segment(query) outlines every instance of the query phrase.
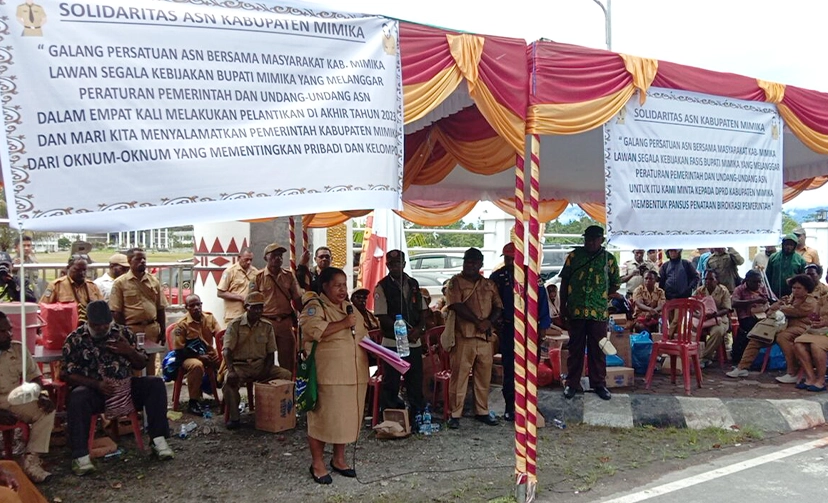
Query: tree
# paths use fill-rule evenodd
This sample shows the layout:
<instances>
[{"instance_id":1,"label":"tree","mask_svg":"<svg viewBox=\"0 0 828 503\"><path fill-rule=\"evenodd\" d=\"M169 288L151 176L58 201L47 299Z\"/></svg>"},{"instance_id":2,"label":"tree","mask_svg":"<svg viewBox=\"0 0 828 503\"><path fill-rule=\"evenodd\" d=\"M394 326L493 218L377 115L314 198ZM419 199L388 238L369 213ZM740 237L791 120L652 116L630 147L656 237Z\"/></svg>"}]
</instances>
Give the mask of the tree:
<instances>
[{"instance_id":1,"label":"tree","mask_svg":"<svg viewBox=\"0 0 828 503\"><path fill-rule=\"evenodd\" d=\"M68 250L71 246L71 240L64 236L60 237L57 242L59 250Z\"/></svg>"},{"instance_id":2,"label":"tree","mask_svg":"<svg viewBox=\"0 0 828 503\"><path fill-rule=\"evenodd\" d=\"M558 219L551 221L546 224L545 233L550 234L575 234L579 237L549 237L545 239L545 244L581 244L583 240L581 237L586 228L592 225L599 225L601 224L584 213L579 219L575 219L565 223L562 222Z\"/></svg>"},{"instance_id":3,"label":"tree","mask_svg":"<svg viewBox=\"0 0 828 503\"><path fill-rule=\"evenodd\" d=\"M784 212L782 212L782 232L783 236L791 233L796 228L800 226L800 223L792 218L791 216Z\"/></svg>"}]
</instances>

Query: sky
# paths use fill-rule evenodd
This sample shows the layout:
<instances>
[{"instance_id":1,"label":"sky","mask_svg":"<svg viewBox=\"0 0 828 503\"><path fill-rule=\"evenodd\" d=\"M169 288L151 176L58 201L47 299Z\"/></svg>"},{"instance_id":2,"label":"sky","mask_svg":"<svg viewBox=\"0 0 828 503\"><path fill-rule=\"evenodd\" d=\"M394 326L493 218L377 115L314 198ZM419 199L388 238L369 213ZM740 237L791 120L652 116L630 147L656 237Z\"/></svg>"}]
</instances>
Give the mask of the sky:
<instances>
[{"instance_id":1,"label":"sky","mask_svg":"<svg viewBox=\"0 0 828 503\"><path fill-rule=\"evenodd\" d=\"M611 50L719 71L735 73L777 82L828 92L828 67L821 53L825 43L825 23L828 18L828 0L609 0L611 4ZM316 3L350 11L382 15L462 31L519 38L532 41L540 38L598 48L605 48L605 19L601 8L592 0L510 0L503 2L473 0L323 0ZM828 201L828 186L801 195L784 207L812 207Z\"/></svg>"}]
</instances>

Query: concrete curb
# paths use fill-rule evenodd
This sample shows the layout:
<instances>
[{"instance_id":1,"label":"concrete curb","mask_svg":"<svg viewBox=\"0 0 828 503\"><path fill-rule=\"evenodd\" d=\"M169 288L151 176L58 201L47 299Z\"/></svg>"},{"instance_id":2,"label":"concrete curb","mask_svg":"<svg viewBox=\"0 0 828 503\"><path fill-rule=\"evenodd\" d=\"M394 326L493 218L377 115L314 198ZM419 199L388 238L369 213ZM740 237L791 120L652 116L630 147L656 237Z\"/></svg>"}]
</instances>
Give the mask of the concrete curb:
<instances>
[{"instance_id":1,"label":"concrete curb","mask_svg":"<svg viewBox=\"0 0 828 503\"><path fill-rule=\"evenodd\" d=\"M628 428L636 426L671 427L698 429L712 427L728 429L734 426L750 426L765 432L778 432L782 433L807 429L826 424L828 416L828 393L800 399L744 399L710 398L658 395L639 395L613 394L612 400L605 402L592 393L579 394L571 400L564 399L561 389L553 390L539 389L538 406L548 422L555 417L569 423L582 423L597 426Z\"/></svg>"}]
</instances>

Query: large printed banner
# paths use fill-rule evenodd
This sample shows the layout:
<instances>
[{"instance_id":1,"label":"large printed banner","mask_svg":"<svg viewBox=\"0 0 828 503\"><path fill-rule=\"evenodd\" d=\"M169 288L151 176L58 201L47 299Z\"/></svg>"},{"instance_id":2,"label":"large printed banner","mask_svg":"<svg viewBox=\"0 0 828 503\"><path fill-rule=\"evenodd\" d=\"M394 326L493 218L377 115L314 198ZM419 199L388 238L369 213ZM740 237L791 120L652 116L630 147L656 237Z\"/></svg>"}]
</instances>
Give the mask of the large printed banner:
<instances>
[{"instance_id":1,"label":"large printed banner","mask_svg":"<svg viewBox=\"0 0 828 503\"><path fill-rule=\"evenodd\" d=\"M197 0L154 1L136 0L70 2L19 0L0 5L0 82L7 146L0 155L11 223L33 230L109 231L366 208L400 208L402 185L402 100L397 22L385 18L312 11L302 7L228 1L208 6Z\"/></svg>"},{"instance_id":2,"label":"large printed banner","mask_svg":"<svg viewBox=\"0 0 828 503\"><path fill-rule=\"evenodd\" d=\"M736 245L761 245L778 241L781 229L783 147L782 124L774 105L750 101L742 101L683 91L650 88L643 106L635 95L619 113L604 126L605 152L607 228L610 241L617 245L641 248L698 247L718 247Z\"/></svg>"}]
</instances>

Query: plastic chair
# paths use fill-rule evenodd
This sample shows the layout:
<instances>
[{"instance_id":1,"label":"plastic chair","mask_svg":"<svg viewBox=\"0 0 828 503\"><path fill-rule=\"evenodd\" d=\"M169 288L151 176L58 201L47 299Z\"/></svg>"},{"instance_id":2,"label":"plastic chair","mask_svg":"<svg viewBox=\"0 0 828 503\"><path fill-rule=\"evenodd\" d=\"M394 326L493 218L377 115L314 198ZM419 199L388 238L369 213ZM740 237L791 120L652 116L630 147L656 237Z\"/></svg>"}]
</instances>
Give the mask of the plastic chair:
<instances>
[{"instance_id":1,"label":"plastic chair","mask_svg":"<svg viewBox=\"0 0 828 503\"><path fill-rule=\"evenodd\" d=\"M30 428L28 424L21 421L19 421L11 425L0 425L0 432L2 432L4 453L3 458L9 460L13 459L13 451L14 431L20 429L22 432L23 441L27 444L30 434Z\"/></svg>"},{"instance_id":2,"label":"plastic chair","mask_svg":"<svg viewBox=\"0 0 828 503\"><path fill-rule=\"evenodd\" d=\"M254 386L254 381L241 384L246 384L248 403L249 411L255 411ZM221 363L223 360L223 340L226 330L222 330L216 335L215 339L216 349L220 358ZM223 413L225 424L229 421L229 410L226 406L226 401L219 401L219 406ZM216 394L216 398L218 401L218 397Z\"/></svg>"},{"instance_id":3,"label":"plastic chair","mask_svg":"<svg viewBox=\"0 0 828 503\"><path fill-rule=\"evenodd\" d=\"M141 428L141 422L136 411L134 411L127 416L130 420L137 447L142 453L144 450L144 446ZM102 414L93 414L91 417L88 444L89 453L91 453L93 448L97 423L98 419ZM111 418L111 435L115 441L120 437L117 417L115 418Z\"/></svg>"},{"instance_id":4,"label":"plastic chair","mask_svg":"<svg viewBox=\"0 0 828 503\"><path fill-rule=\"evenodd\" d=\"M428 346L428 356L431 360L434 371L431 377L433 380L433 385L432 394L436 404L438 396L442 397L443 409L443 419L447 421L451 413L449 399L449 383L451 378L450 359L448 353L444 351L440 343L440 338L445 327L443 326L438 326L432 328L427 331L424 338L427 342ZM442 391L441 395L438 395L438 387Z\"/></svg>"},{"instance_id":5,"label":"plastic chair","mask_svg":"<svg viewBox=\"0 0 828 503\"><path fill-rule=\"evenodd\" d=\"M178 372L174 383L172 405L173 410L177 411L179 408L180 397L184 379L186 374L182 366ZM210 381L212 391L219 408L221 410L222 404L218 394L217 379L215 369L205 366L205 372ZM177 324L170 324L166 329L166 341L168 348L173 349L172 332ZM216 334L216 339L222 338L226 330L222 330ZM221 353L219 350L219 362L221 362Z\"/></svg>"},{"instance_id":6,"label":"plastic chair","mask_svg":"<svg viewBox=\"0 0 828 503\"><path fill-rule=\"evenodd\" d=\"M645 378L646 388L650 388L658 357L663 354L669 355L671 360L671 383L676 384L676 359L680 356L682 365L685 391L690 396L690 378L691 362L696 374L697 387L702 388L702 378L699 351L699 342L702 336L703 328L701 321L704 317L705 311L704 304L696 299L676 299L668 301L662 309L662 327L670 327L670 330L662 329L665 337L672 331L673 338L654 342ZM673 318L672 326L670 322L671 314Z\"/></svg>"}]
</instances>

